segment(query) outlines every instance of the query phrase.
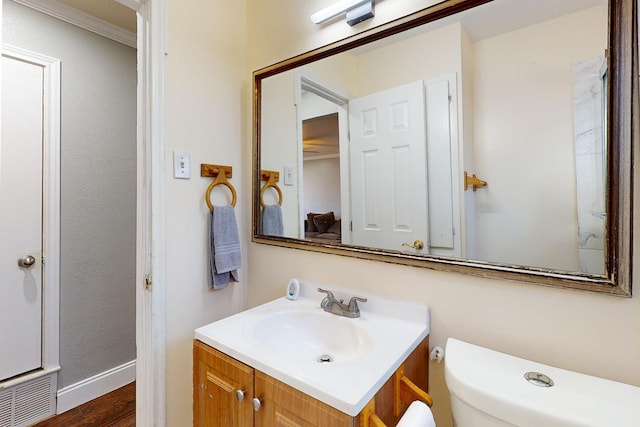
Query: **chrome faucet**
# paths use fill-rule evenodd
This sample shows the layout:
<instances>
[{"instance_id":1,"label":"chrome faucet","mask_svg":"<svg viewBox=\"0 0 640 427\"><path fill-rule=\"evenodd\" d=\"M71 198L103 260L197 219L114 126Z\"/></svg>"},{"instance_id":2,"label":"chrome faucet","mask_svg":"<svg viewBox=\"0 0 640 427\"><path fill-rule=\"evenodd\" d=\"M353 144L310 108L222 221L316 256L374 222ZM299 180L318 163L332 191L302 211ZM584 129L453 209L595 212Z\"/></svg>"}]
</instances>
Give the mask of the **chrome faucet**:
<instances>
[{"instance_id":1,"label":"chrome faucet","mask_svg":"<svg viewBox=\"0 0 640 427\"><path fill-rule=\"evenodd\" d=\"M345 317L354 318L360 317L360 311L357 302L366 302L368 299L354 296L350 299L348 304L344 304L344 300L340 300L336 299L331 291L318 288L318 291L327 294L320 304L324 311Z\"/></svg>"}]
</instances>

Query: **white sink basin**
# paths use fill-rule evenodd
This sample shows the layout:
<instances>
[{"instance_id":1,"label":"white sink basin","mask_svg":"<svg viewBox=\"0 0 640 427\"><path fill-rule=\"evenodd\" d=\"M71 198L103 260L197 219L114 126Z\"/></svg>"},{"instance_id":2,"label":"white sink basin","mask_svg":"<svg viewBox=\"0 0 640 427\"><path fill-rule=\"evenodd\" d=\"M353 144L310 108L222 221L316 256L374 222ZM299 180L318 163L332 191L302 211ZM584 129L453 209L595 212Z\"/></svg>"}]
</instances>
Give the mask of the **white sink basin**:
<instances>
[{"instance_id":1,"label":"white sink basin","mask_svg":"<svg viewBox=\"0 0 640 427\"><path fill-rule=\"evenodd\" d=\"M289 357L301 360L311 360L323 363L341 363L361 357L369 352L373 345L373 339L364 329L351 319L316 311L290 311L267 315L249 330L254 339L267 350L278 354L284 357Z\"/></svg>"},{"instance_id":2,"label":"white sink basin","mask_svg":"<svg viewBox=\"0 0 640 427\"><path fill-rule=\"evenodd\" d=\"M340 290L330 287L338 299L355 295L368 298L367 302L360 304L360 317L352 319L325 312L319 306L324 295L318 293L316 287L301 282L299 300L293 301L283 297L196 329L195 334L196 339L321 401L351 416L356 416L399 366L429 333L429 308L421 303L394 299L357 291Z\"/></svg>"}]
</instances>

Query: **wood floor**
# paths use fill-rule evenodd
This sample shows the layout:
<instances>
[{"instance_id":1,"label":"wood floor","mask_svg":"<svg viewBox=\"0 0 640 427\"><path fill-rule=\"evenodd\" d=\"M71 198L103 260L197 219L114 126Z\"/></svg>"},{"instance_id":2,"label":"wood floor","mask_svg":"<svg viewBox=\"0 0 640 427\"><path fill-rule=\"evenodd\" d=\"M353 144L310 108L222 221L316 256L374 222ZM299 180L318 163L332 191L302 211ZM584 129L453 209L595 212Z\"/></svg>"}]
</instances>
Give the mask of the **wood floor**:
<instances>
[{"instance_id":1,"label":"wood floor","mask_svg":"<svg viewBox=\"0 0 640 427\"><path fill-rule=\"evenodd\" d=\"M61 414L34 425L33 427L72 427L81 426L104 427L131 427L135 426L135 382L130 384Z\"/></svg>"}]
</instances>

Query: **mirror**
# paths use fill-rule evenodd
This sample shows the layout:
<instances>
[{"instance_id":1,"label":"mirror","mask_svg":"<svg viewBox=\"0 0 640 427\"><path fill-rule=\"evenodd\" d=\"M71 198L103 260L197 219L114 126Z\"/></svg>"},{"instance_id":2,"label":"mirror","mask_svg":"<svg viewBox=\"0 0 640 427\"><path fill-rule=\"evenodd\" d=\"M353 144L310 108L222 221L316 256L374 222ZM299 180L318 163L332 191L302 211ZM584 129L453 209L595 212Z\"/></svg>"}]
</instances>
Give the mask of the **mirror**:
<instances>
[{"instance_id":1,"label":"mirror","mask_svg":"<svg viewBox=\"0 0 640 427\"><path fill-rule=\"evenodd\" d=\"M434 269L630 296L632 223L631 154L638 132L637 53L636 1L575 0L469 1L445 1L408 17L254 72L254 241L264 243L426 267ZM282 231L263 230L261 205L272 206L281 201Z\"/></svg>"}]
</instances>

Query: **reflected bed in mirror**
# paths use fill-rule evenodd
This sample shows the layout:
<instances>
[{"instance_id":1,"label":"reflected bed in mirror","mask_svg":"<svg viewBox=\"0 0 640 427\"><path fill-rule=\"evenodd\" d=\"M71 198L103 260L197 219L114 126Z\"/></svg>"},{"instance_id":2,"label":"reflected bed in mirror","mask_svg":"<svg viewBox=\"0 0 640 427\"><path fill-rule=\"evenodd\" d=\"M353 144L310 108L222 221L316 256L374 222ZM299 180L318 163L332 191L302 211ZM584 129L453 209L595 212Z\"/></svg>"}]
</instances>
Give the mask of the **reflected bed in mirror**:
<instances>
[{"instance_id":1,"label":"reflected bed in mirror","mask_svg":"<svg viewBox=\"0 0 640 427\"><path fill-rule=\"evenodd\" d=\"M255 72L254 137L254 241L471 274L598 291L630 296L632 214L631 167L632 146L637 139L637 88L632 76L637 74L637 47L636 0L613 1L596 0L528 1L446 1L418 13ZM283 236L266 236L260 231L259 169L289 172L282 188ZM266 204L276 203L276 194L263 193ZM480 181L466 182L466 178L477 177Z\"/></svg>"}]
</instances>

